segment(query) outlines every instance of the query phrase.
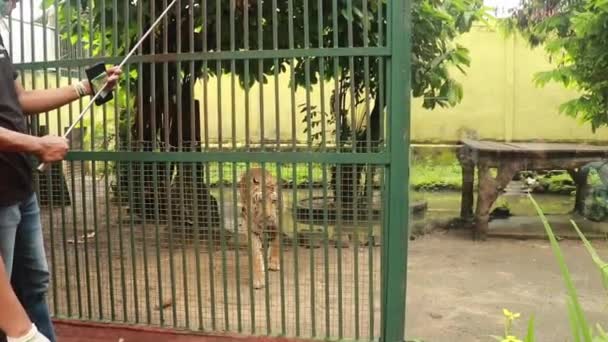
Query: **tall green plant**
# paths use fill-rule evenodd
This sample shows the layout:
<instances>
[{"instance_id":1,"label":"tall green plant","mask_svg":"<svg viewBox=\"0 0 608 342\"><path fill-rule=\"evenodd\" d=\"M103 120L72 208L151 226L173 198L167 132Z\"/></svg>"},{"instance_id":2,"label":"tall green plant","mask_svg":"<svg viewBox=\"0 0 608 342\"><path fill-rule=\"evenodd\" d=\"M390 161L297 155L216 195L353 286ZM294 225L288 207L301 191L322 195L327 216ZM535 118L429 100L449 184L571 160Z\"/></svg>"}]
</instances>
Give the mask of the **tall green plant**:
<instances>
[{"instance_id":1,"label":"tall green plant","mask_svg":"<svg viewBox=\"0 0 608 342\"><path fill-rule=\"evenodd\" d=\"M539 205L529 193L528 197L536 210L542 222L550 242L551 247L559 266L566 288L568 296L567 305L568 314L573 341L578 342L608 342L608 335L598 323L595 327L590 325L583 310L575 287L571 277L558 241L547 219ZM608 291L608 264L600 258L597 252L581 231L575 222L570 220L599 270L605 287ZM528 328L528 333L525 342L534 341L534 327L532 319ZM516 342L521 341L514 336L505 333L505 337L497 339L502 342ZM510 327L509 323L506 327Z\"/></svg>"}]
</instances>

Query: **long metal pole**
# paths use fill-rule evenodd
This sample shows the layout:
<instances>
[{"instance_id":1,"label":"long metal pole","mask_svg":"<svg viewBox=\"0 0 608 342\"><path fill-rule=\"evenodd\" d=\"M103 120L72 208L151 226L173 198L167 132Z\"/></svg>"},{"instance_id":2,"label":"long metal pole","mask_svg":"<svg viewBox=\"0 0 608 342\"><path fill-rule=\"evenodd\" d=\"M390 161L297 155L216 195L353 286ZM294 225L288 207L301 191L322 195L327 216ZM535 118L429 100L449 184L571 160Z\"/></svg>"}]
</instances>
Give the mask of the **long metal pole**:
<instances>
[{"instance_id":1,"label":"long metal pole","mask_svg":"<svg viewBox=\"0 0 608 342\"><path fill-rule=\"evenodd\" d=\"M155 28L174 5L178 0L173 0L161 14L144 35L140 39L131 50L118 66L118 68L122 68L126 64L128 60L136 51L143 42L147 37ZM97 92L84 109L72 124L66 131L62 137L67 138L71 132L87 113L97 99L104 91L107 85L107 81L106 84L102 87ZM45 163L41 163L38 167L38 171L42 172L46 170L49 165Z\"/></svg>"}]
</instances>

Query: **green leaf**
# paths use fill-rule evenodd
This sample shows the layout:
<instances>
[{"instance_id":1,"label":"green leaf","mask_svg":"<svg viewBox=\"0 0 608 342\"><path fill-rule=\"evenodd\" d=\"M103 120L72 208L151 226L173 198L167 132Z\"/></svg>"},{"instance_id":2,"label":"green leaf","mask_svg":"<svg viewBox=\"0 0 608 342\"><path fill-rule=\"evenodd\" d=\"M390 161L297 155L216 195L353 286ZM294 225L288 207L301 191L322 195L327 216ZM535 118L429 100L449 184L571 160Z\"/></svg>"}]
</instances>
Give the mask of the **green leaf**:
<instances>
[{"instance_id":1,"label":"green leaf","mask_svg":"<svg viewBox=\"0 0 608 342\"><path fill-rule=\"evenodd\" d=\"M577 323L572 327L577 329L576 333L580 332L586 342L591 340L591 331L588 324L579 302L577 292L575 288L565 261L562 251L550 225L542 210L531 194L527 194L533 204L537 212L540 217L546 232L549 238L553 252L556 258L564 280L569 298L569 311L571 311L571 323Z\"/></svg>"},{"instance_id":2,"label":"green leaf","mask_svg":"<svg viewBox=\"0 0 608 342\"><path fill-rule=\"evenodd\" d=\"M608 290L608 263L601 259L601 258L595 249L581 231L575 221L569 220L574 227L577 233L583 242L589 254L591 255L592 259L598 268L600 272L602 281L605 289Z\"/></svg>"},{"instance_id":3,"label":"green leaf","mask_svg":"<svg viewBox=\"0 0 608 342\"><path fill-rule=\"evenodd\" d=\"M595 6L599 9L604 10L602 11L608 12L608 0L596 0L595 2Z\"/></svg>"},{"instance_id":4,"label":"green leaf","mask_svg":"<svg viewBox=\"0 0 608 342\"><path fill-rule=\"evenodd\" d=\"M524 338L524 342L535 342L535 331L534 320L534 316L532 316L529 321L528 324L527 334L525 340Z\"/></svg>"},{"instance_id":5,"label":"green leaf","mask_svg":"<svg viewBox=\"0 0 608 342\"><path fill-rule=\"evenodd\" d=\"M572 302L570 299L567 300L568 316L571 329L571 333L575 342L581 342L581 336L579 322L577 314Z\"/></svg>"}]
</instances>

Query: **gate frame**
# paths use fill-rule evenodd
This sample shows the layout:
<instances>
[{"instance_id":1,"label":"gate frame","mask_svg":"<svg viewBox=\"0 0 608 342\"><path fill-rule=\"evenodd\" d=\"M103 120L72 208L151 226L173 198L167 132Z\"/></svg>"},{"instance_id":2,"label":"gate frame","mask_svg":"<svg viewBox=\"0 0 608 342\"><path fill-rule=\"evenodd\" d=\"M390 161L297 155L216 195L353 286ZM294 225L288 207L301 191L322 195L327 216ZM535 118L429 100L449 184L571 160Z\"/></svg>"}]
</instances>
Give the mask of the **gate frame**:
<instances>
[{"instance_id":1,"label":"gate frame","mask_svg":"<svg viewBox=\"0 0 608 342\"><path fill-rule=\"evenodd\" d=\"M405 341L407 266L409 226L410 213L403 208L409 208L410 124L411 92L411 0L391 0L389 8L390 12L387 42L392 53L388 61L389 105L387 112L389 122L388 137L389 158L390 162L386 169L388 174L388 195L386 199L389 208L383 236L382 263L382 275L381 340L387 342Z\"/></svg>"},{"instance_id":2,"label":"gate frame","mask_svg":"<svg viewBox=\"0 0 608 342\"><path fill-rule=\"evenodd\" d=\"M387 13L387 34L386 47L309 49L278 51L239 51L200 53L159 54L157 58L149 56L134 56L130 64L145 62L154 59L158 62L172 62L204 60L269 58L281 55L292 57L307 55L324 56L386 56L388 108L387 151L376 153L335 153L283 152L265 153L229 151L223 152L159 152L142 154L138 152L75 151L67 154L66 161L122 161L175 162L268 162L298 163L317 162L339 164L368 163L385 166L388 181L384 185L388 191L385 200L385 222L383 228L383 242L381 268L381 317L380 340L388 342L403 342L405 337L407 266L410 212L403 208L409 208L410 124L411 102L411 0L388 0ZM16 68L21 71L44 70L52 65L56 67L66 66L79 67L103 61L110 63L121 60L120 56L108 56L108 58L81 58L77 60L38 61L26 63L15 63Z\"/></svg>"}]
</instances>

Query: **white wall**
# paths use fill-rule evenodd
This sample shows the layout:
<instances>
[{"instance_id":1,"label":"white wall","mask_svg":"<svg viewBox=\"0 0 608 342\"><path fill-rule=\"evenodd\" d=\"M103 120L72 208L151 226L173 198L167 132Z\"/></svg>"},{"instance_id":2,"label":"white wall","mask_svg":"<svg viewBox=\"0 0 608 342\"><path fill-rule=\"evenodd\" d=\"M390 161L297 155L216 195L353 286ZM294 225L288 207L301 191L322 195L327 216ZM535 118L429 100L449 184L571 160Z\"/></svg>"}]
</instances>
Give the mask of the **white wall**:
<instances>
[{"instance_id":1,"label":"white wall","mask_svg":"<svg viewBox=\"0 0 608 342\"><path fill-rule=\"evenodd\" d=\"M40 24L21 21L16 18L11 18L11 24L9 25L9 18L4 19L6 25L0 25L0 32L6 47L9 51L12 57L14 63L19 63L40 62L44 61L46 50L46 60L56 60L55 38L55 30L46 26L46 29ZM46 48L44 42L45 36L46 34ZM23 44L23 48L21 48L21 41ZM9 33L9 27L11 32Z\"/></svg>"}]
</instances>

